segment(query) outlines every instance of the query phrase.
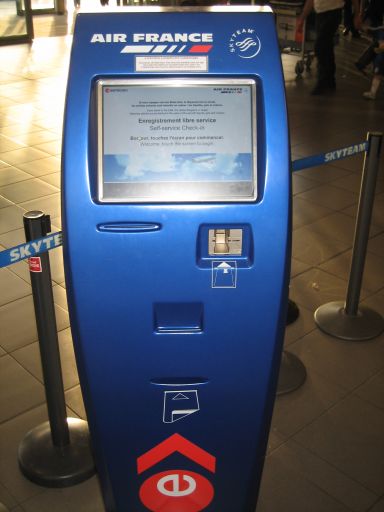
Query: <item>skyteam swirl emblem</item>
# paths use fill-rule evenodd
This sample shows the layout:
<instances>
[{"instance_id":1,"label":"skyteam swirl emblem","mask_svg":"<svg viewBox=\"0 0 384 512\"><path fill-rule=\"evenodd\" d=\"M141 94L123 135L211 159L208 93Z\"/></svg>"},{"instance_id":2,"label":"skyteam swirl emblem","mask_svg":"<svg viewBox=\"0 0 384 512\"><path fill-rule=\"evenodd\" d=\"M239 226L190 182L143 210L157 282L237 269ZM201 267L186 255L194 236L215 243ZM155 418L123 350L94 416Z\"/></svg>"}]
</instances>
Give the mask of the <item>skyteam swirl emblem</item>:
<instances>
[{"instance_id":1,"label":"skyteam swirl emblem","mask_svg":"<svg viewBox=\"0 0 384 512\"><path fill-rule=\"evenodd\" d=\"M259 37L254 33L254 29L247 28L249 29L242 28L242 29L237 30L231 35L229 43L229 48L230 52L238 55L239 57L247 59L253 58L257 56L261 49L261 43Z\"/></svg>"}]
</instances>

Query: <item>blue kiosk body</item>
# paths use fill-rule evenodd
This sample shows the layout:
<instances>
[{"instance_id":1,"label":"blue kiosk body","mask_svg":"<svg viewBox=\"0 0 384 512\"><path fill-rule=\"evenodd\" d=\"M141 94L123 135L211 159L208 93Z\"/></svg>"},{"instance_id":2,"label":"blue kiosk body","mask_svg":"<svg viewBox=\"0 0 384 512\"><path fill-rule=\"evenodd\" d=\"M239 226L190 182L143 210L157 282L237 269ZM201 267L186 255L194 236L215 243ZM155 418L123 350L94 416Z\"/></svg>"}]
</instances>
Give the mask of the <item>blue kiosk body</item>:
<instances>
[{"instance_id":1,"label":"blue kiosk body","mask_svg":"<svg viewBox=\"0 0 384 512\"><path fill-rule=\"evenodd\" d=\"M63 146L63 221L66 280L74 343L82 389L106 508L110 512L253 512L255 508L276 389L285 324L290 253L290 166L287 120L282 70L272 11L265 7L225 7L205 9L136 8L77 14L68 85Z\"/></svg>"}]
</instances>

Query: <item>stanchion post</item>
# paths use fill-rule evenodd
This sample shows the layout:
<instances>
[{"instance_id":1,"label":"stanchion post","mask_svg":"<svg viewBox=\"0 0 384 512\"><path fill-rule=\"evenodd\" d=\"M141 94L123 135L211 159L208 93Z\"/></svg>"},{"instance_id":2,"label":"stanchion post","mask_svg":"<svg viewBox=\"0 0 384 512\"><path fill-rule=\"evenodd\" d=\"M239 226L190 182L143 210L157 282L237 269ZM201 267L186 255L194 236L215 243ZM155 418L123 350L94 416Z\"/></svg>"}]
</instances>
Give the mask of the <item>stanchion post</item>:
<instances>
[{"instance_id":1,"label":"stanchion post","mask_svg":"<svg viewBox=\"0 0 384 512\"><path fill-rule=\"evenodd\" d=\"M19 467L24 475L33 482L46 487L67 487L81 482L87 479L96 472L92 455L87 422L77 418L67 418L56 322L48 251L38 257L30 258L29 265L41 359L49 421L45 422L28 432L19 445L18 454ZM49 217L40 211L32 211L24 214L24 228L27 241L43 237L51 230Z\"/></svg>"},{"instance_id":2,"label":"stanchion post","mask_svg":"<svg viewBox=\"0 0 384 512\"><path fill-rule=\"evenodd\" d=\"M380 161L383 133L368 133L368 149L365 156L355 231L350 272L345 303L340 301L331 302L323 305L316 310L314 317L318 327L326 333L341 339L352 341L361 341L371 339L379 335L384 329L384 319L379 313L359 303L372 214L374 202L376 184Z\"/></svg>"},{"instance_id":3,"label":"stanchion post","mask_svg":"<svg viewBox=\"0 0 384 512\"><path fill-rule=\"evenodd\" d=\"M53 444L58 447L63 447L68 445L70 441L68 428L59 348L50 270L49 255L46 251L31 261L35 263L30 262L30 275L38 336L40 345L40 353L44 382L50 384L45 386L45 392L49 419ZM39 211L32 211L25 214L23 218L26 242L43 237L51 231L50 218Z\"/></svg>"},{"instance_id":4,"label":"stanchion post","mask_svg":"<svg viewBox=\"0 0 384 512\"><path fill-rule=\"evenodd\" d=\"M364 165L356 223L351 264L345 307L345 314L355 317L358 313L358 309L363 276L366 255L375 195L376 182L379 169L381 148L383 135L380 133L368 133L368 150L365 156Z\"/></svg>"}]
</instances>

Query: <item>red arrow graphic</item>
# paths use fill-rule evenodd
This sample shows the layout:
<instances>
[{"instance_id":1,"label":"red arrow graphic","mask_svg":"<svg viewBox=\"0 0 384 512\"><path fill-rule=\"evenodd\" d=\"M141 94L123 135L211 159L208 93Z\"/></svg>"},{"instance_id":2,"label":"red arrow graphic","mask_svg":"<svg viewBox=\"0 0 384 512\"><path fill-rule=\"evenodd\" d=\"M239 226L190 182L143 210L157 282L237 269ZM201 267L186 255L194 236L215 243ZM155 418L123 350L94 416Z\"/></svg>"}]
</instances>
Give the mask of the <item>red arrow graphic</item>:
<instances>
[{"instance_id":1,"label":"red arrow graphic","mask_svg":"<svg viewBox=\"0 0 384 512\"><path fill-rule=\"evenodd\" d=\"M201 466L215 474L216 466L216 458L179 434L174 434L160 443L137 459L137 468L138 474L140 474L169 456L170 455L175 452L179 452L186 457L192 460Z\"/></svg>"}]
</instances>

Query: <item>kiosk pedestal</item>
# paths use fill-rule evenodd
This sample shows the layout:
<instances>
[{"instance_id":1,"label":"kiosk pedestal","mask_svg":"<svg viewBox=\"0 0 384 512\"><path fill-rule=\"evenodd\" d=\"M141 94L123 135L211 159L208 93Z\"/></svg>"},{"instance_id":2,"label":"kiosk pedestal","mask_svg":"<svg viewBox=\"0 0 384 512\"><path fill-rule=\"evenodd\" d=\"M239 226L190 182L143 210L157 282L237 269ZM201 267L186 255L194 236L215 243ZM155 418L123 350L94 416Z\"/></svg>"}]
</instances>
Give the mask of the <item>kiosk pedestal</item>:
<instances>
[{"instance_id":1,"label":"kiosk pedestal","mask_svg":"<svg viewBox=\"0 0 384 512\"><path fill-rule=\"evenodd\" d=\"M265 7L203 9L129 9L77 14L67 94L64 139L63 204L65 268L72 329L82 389L107 511L118 512L156 511L161 512L254 512L275 395L286 317L290 248L290 196L289 147L283 76L272 11Z\"/></svg>"}]
</instances>

